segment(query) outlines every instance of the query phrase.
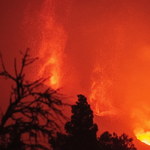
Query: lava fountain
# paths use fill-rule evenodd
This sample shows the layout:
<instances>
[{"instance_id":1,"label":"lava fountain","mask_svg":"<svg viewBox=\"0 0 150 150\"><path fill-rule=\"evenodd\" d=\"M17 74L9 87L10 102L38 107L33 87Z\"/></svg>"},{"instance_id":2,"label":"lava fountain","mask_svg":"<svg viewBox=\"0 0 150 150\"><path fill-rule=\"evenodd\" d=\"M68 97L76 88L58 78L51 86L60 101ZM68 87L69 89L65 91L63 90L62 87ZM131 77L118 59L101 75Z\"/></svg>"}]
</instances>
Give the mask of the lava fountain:
<instances>
[{"instance_id":1,"label":"lava fountain","mask_svg":"<svg viewBox=\"0 0 150 150\"><path fill-rule=\"evenodd\" d=\"M37 49L36 55L40 58L40 63L38 66L37 71L38 77L41 77L48 78L46 84L54 89L58 89L58 88L62 87L63 83L63 71L62 73L64 54L64 50L67 38L67 37L62 25L58 23L55 19L55 15L54 11L55 7L55 4L53 0L43 0L45 1L41 2L39 10L35 12L32 9L32 7L29 7L27 12L26 13L25 21L24 21L27 25L32 24L28 30L29 33L32 32L29 38L29 41L32 48Z\"/></svg>"},{"instance_id":2,"label":"lava fountain","mask_svg":"<svg viewBox=\"0 0 150 150\"><path fill-rule=\"evenodd\" d=\"M64 51L66 40L66 36L65 31L64 31L62 26L58 24L57 23L54 19L53 13L51 9L50 10L52 2L48 0L46 0L43 5L41 12L40 11L40 16L43 23L42 24L41 31L42 35L41 40L39 44L39 55L42 60L44 60L44 61L39 73L40 76L50 76L49 81L46 83L49 85L53 88L56 89L61 87L62 85L62 81L63 75L62 70Z\"/></svg>"}]
</instances>

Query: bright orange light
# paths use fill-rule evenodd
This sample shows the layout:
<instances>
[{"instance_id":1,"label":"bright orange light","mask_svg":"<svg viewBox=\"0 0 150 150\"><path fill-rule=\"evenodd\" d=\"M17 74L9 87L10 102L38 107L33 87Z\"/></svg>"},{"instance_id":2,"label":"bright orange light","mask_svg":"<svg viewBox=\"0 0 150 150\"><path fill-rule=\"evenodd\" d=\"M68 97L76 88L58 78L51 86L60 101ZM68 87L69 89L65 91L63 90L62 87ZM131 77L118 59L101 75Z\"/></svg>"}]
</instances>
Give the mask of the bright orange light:
<instances>
[{"instance_id":1,"label":"bright orange light","mask_svg":"<svg viewBox=\"0 0 150 150\"><path fill-rule=\"evenodd\" d=\"M46 76L50 76L50 77L47 83L49 85L53 88L56 89L60 87L61 85L61 75L62 77L61 70L61 56L58 52L58 54L54 53L50 55L53 55L51 56L46 56L48 57L50 58L46 58L46 57L45 55L45 57L47 61L45 61L45 62L42 66L42 67L39 72L40 76L42 75Z\"/></svg>"},{"instance_id":2,"label":"bright orange light","mask_svg":"<svg viewBox=\"0 0 150 150\"><path fill-rule=\"evenodd\" d=\"M145 131L142 129L138 129L140 130L136 130L135 133L137 139L144 143L148 145L150 145L150 131Z\"/></svg>"},{"instance_id":3,"label":"bright orange light","mask_svg":"<svg viewBox=\"0 0 150 150\"><path fill-rule=\"evenodd\" d=\"M58 83L58 76L57 75L53 75L50 80L50 84L53 85L59 84Z\"/></svg>"},{"instance_id":4,"label":"bright orange light","mask_svg":"<svg viewBox=\"0 0 150 150\"><path fill-rule=\"evenodd\" d=\"M52 65L51 69L51 73L50 82L49 80L50 85L54 88L59 88L60 86L60 84L61 80L60 82L61 72L60 67L61 61L60 63L61 59L60 61L61 58L58 58L60 57L55 54L55 56L52 56L49 61L49 64Z\"/></svg>"}]
</instances>

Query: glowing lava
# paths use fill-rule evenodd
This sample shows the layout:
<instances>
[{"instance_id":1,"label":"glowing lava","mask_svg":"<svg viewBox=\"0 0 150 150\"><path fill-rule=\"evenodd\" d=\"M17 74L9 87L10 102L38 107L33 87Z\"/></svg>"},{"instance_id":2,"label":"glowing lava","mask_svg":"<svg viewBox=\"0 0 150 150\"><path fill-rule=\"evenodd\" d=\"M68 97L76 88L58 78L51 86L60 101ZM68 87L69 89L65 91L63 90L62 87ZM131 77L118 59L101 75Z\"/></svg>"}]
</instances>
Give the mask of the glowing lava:
<instances>
[{"instance_id":1,"label":"glowing lava","mask_svg":"<svg viewBox=\"0 0 150 150\"><path fill-rule=\"evenodd\" d=\"M136 130L135 133L137 139L144 143L148 145L150 145L150 131L145 131L142 129L138 129L140 130Z\"/></svg>"}]
</instances>

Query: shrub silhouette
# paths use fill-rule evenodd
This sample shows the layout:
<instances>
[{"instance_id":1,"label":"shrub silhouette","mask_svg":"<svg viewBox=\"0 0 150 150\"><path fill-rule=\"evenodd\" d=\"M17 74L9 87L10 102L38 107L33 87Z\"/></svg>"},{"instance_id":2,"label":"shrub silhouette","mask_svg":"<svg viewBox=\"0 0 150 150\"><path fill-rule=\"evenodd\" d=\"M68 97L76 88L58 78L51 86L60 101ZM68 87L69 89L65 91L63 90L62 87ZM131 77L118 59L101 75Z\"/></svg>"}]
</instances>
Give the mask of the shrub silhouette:
<instances>
[{"instance_id":1,"label":"shrub silhouette","mask_svg":"<svg viewBox=\"0 0 150 150\"><path fill-rule=\"evenodd\" d=\"M126 134L121 134L123 135L119 136L115 133L111 134L107 131L103 133L98 139L98 141L100 149L105 150L136 150L136 149L133 143L132 144L133 139L128 137Z\"/></svg>"}]
</instances>

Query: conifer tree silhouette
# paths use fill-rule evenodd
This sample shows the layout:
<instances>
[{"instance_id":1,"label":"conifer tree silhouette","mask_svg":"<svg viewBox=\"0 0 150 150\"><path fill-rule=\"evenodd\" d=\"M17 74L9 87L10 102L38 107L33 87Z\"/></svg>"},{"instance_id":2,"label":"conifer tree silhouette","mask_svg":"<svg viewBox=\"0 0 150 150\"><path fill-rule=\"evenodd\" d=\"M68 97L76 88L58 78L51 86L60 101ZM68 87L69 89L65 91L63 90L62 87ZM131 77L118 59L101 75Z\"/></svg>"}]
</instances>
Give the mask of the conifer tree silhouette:
<instances>
[{"instance_id":1,"label":"conifer tree silhouette","mask_svg":"<svg viewBox=\"0 0 150 150\"><path fill-rule=\"evenodd\" d=\"M86 97L82 95L78 95L78 100L75 105L72 105L72 114L71 119L70 121L66 123L65 128L67 135L59 134L58 134L56 139L53 142L53 144L54 150L90 150L98 150L97 142L96 133L98 129L97 125L93 123L93 112L90 107L90 106L87 102L87 101Z\"/></svg>"}]
</instances>

